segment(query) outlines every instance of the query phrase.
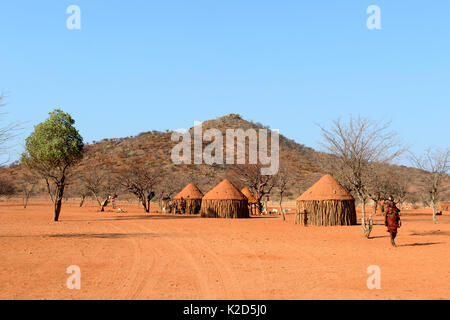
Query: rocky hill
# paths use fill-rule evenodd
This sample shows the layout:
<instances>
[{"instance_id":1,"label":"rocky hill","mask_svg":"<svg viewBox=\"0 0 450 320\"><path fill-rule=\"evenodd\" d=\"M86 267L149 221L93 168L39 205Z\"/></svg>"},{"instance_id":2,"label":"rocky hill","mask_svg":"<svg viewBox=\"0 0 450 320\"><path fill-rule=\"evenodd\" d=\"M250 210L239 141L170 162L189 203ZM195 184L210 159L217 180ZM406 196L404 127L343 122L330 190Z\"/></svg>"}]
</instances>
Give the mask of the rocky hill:
<instances>
[{"instance_id":1,"label":"rocky hill","mask_svg":"<svg viewBox=\"0 0 450 320\"><path fill-rule=\"evenodd\" d=\"M68 189L68 194L75 196L78 182L77 176L84 172L108 169L111 173L127 165L138 164L164 171L166 175L170 174L175 190L188 182L194 182L205 192L224 178L229 176L230 166L226 165L189 164L173 165L171 158L172 148L178 143L171 141L172 131L161 132L157 131L148 131L132 137L113 139L106 139L86 145L84 158L75 171ZM327 171L323 164L325 158L329 160L330 156L316 151L280 135L280 164L287 169L294 178L290 184L286 195L292 199L296 197ZM218 129L224 136L227 129L270 129L261 124L244 120L240 115L230 114L219 118L203 122L203 131L212 128ZM20 164L14 164L0 170L0 179L12 181L17 180L24 174L25 170ZM398 172L409 178L411 191L420 182L421 174L418 170L405 167L395 167ZM41 185L40 192L44 190ZM205 147L209 142L204 142ZM193 133L192 127L189 133Z\"/></svg>"}]
</instances>

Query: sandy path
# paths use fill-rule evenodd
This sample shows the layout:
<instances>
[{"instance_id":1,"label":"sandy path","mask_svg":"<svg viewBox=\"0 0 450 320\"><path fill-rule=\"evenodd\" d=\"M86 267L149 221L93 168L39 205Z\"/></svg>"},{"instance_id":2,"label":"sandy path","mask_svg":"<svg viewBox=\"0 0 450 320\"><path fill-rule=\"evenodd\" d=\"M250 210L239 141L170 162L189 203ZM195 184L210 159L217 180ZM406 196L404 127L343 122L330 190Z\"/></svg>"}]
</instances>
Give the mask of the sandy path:
<instances>
[{"instance_id":1,"label":"sandy path","mask_svg":"<svg viewBox=\"0 0 450 320\"><path fill-rule=\"evenodd\" d=\"M145 214L137 207L127 207L129 213L119 215L111 212L101 213L94 207L79 208L75 205L65 205L59 224L51 222L51 206L37 203L26 209L10 203L0 203L0 299L400 299L450 299L450 214L440 217L440 224L433 225L429 214L414 213L403 217L404 225L400 230L397 249L391 247L384 226L375 225L371 240L361 238L360 226L327 228L295 226L292 214L284 224L279 216L259 217L243 220L203 219L197 217ZM82 273L81 290L69 290L66 286L66 268L71 265L79 265ZM378 265L381 269L381 290L369 290L366 285L367 276L366 270L369 265ZM375 222L382 223L381 216Z\"/></svg>"}]
</instances>

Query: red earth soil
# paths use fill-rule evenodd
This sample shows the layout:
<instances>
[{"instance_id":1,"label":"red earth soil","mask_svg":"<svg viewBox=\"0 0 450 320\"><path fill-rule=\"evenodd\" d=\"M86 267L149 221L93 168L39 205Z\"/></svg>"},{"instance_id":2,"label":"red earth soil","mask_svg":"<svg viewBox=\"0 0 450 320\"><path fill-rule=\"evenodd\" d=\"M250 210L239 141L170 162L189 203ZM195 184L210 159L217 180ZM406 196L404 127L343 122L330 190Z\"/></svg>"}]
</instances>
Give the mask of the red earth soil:
<instances>
[{"instance_id":1,"label":"red earth soil","mask_svg":"<svg viewBox=\"0 0 450 320\"><path fill-rule=\"evenodd\" d=\"M146 214L136 205L121 203L128 213L113 212L110 208L102 214L92 203L82 209L74 202L63 204L60 222L52 222L52 210L48 203L33 200L26 210L18 202L0 202L0 299L450 299L450 212L438 217L440 224L434 225L429 211L411 211L402 216L403 226L399 231L396 248L392 247L381 215L375 217L375 225L370 239L363 239L360 226L342 227L304 227L293 223L293 211L288 212L286 223L277 214L238 220L201 218L197 216L164 215L159 213ZM71 264L81 267L81 290L68 290L66 283L68 276L66 270ZM370 290L367 286L367 268L372 265L380 266L381 273L381 289Z\"/></svg>"}]
</instances>

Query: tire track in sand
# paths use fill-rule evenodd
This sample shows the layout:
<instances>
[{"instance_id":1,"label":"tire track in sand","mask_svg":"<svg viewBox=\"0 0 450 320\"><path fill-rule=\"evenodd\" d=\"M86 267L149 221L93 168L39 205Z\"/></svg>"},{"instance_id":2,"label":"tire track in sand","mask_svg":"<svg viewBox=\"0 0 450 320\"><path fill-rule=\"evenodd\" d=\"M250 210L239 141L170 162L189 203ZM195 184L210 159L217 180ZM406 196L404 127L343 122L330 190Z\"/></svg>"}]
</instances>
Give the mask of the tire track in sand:
<instances>
[{"instance_id":1,"label":"tire track in sand","mask_svg":"<svg viewBox=\"0 0 450 320\"><path fill-rule=\"evenodd\" d=\"M203 241L201 245L199 240L194 239L190 242L191 246L193 244L200 254L202 254L202 258L210 263L203 264L208 266L208 271L214 274L214 276L219 278L214 285L218 285L220 290L223 294L218 299L228 299L235 298L236 291L239 291L240 297L244 298L243 290L236 274L229 265L231 265L217 254L215 252L210 246L209 242ZM211 270L210 266L214 266L215 270ZM232 287L232 284L235 284L235 287ZM210 299L207 296L206 299ZM216 288L214 291L217 292Z\"/></svg>"},{"instance_id":2,"label":"tire track in sand","mask_svg":"<svg viewBox=\"0 0 450 320\"><path fill-rule=\"evenodd\" d=\"M121 300L128 299L129 295L128 293L132 289L128 289L125 293L122 293L124 289L130 287L135 283L138 276L139 268L142 259L142 255L136 239L131 236L128 241L132 243L133 249L133 261L131 267L124 280L119 287L119 291L122 297L120 298ZM117 230L123 233L130 232L130 230L126 230L123 228L118 226L111 222L110 225Z\"/></svg>"},{"instance_id":3,"label":"tire track in sand","mask_svg":"<svg viewBox=\"0 0 450 320\"><path fill-rule=\"evenodd\" d=\"M158 247L164 245L160 240L157 247L154 243L146 248L144 254L145 258L148 258L150 254L151 262L149 268L145 262L141 267L140 276L136 278L132 288L127 295L129 299L137 299L139 294L141 294L146 287L148 286L153 289L161 279L164 273L167 269L167 262L164 258L164 256L161 251ZM148 232L149 230L141 225L128 221L128 225L129 224L133 226L138 227L138 229L143 230ZM146 245L145 239L139 239L138 244L140 252L144 252L142 244Z\"/></svg>"},{"instance_id":4,"label":"tire track in sand","mask_svg":"<svg viewBox=\"0 0 450 320\"><path fill-rule=\"evenodd\" d=\"M199 267L205 271L196 274L202 275L202 281L205 282L209 289L209 291L213 290L215 298L210 295L203 297L203 299L229 299L236 298L236 294L238 294L240 298L245 299L242 287L236 272L230 267L230 263L218 254L216 252L208 241L201 241L201 238L192 238L192 240L188 242L184 242L182 246L173 242L176 240L170 239L170 241L175 245L181 247L183 252L191 252L189 255L193 256L192 252L197 252L200 258L194 260L196 264L201 266ZM171 232L175 233L177 231L167 226L165 228ZM213 278L213 281L208 281L208 278ZM190 248L186 248L189 242Z\"/></svg>"},{"instance_id":5,"label":"tire track in sand","mask_svg":"<svg viewBox=\"0 0 450 320\"><path fill-rule=\"evenodd\" d=\"M200 290L196 290L197 295L198 295L197 299L215 299L215 293L211 289L207 281L203 276L208 270L199 263L188 250L169 237L164 238L164 244L170 244L170 246L167 250L173 252L175 249L177 260L181 259L187 262L192 268L193 272L191 273L197 280L195 286ZM148 279L150 278L146 275L141 281L136 292L135 292L134 296L136 296L142 292L144 288L149 288L147 287L155 288L155 281L152 281L149 286ZM148 227L142 226L144 225L139 225L140 228L148 232L149 231ZM163 227L168 231L176 233L176 231L172 229L168 229L167 225ZM167 267L163 271L168 271ZM164 257L163 253L160 257ZM146 274L148 275L148 271Z\"/></svg>"}]
</instances>

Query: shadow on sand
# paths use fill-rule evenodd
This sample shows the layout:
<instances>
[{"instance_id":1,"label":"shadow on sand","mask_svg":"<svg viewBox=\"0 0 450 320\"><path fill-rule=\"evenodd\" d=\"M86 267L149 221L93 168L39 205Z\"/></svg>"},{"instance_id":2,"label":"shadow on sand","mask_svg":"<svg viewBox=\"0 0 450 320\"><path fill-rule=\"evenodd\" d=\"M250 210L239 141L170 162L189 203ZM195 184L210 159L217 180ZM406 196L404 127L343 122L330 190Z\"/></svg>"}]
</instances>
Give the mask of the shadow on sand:
<instances>
[{"instance_id":1,"label":"shadow on sand","mask_svg":"<svg viewBox=\"0 0 450 320\"><path fill-rule=\"evenodd\" d=\"M160 220L166 219L170 220L185 219L222 219L220 218L213 218L201 217L199 214L195 215L175 215L153 214L147 214L149 215L126 216L121 216L111 217L109 216L101 218L85 219L77 220L79 219L69 220L63 220L66 221L119 221L124 220L122 221L131 220L157 220L162 219ZM272 216L266 215L268 216L251 216L246 219L273 219L280 218L277 216ZM241 220L247 220L245 219L238 219Z\"/></svg>"},{"instance_id":2,"label":"shadow on sand","mask_svg":"<svg viewBox=\"0 0 450 320\"><path fill-rule=\"evenodd\" d=\"M400 247L409 247L422 246L426 246L438 244L441 244L441 242L429 242L427 243L415 243L409 244L397 245Z\"/></svg>"},{"instance_id":3,"label":"shadow on sand","mask_svg":"<svg viewBox=\"0 0 450 320\"><path fill-rule=\"evenodd\" d=\"M371 236L367 239L371 239L386 238L390 238L390 236L388 235L384 236Z\"/></svg>"},{"instance_id":4,"label":"shadow on sand","mask_svg":"<svg viewBox=\"0 0 450 320\"><path fill-rule=\"evenodd\" d=\"M162 234L146 233L80 233L78 234L59 234L45 235L45 237L54 238L96 238L111 239L126 238L130 238L134 237L141 238L160 237L161 235Z\"/></svg>"},{"instance_id":5,"label":"shadow on sand","mask_svg":"<svg viewBox=\"0 0 450 320\"><path fill-rule=\"evenodd\" d=\"M450 232L446 231L443 231L437 230L435 231L420 232L412 231L411 234L413 236L430 236L435 235L450 236Z\"/></svg>"},{"instance_id":6,"label":"shadow on sand","mask_svg":"<svg viewBox=\"0 0 450 320\"><path fill-rule=\"evenodd\" d=\"M202 218L198 215L194 215L190 216L186 215L161 215L149 214L149 215L127 216L109 216L98 218L81 219L65 220L63 221L110 221L131 220L140 220L167 219L197 219Z\"/></svg>"},{"instance_id":7,"label":"shadow on sand","mask_svg":"<svg viewBox=\"0 0 450 320\"><path fill-rule=\"evenodd\" d=\"M167 236L170 234L144 233L68 233L66 234L49 234L27 235L0 235L0 238L38 238L42 237L47 238L68 238L66 239L75 238L87 238L108 239L131 238L153 238Z\"/></svg>"}]
</instances>

